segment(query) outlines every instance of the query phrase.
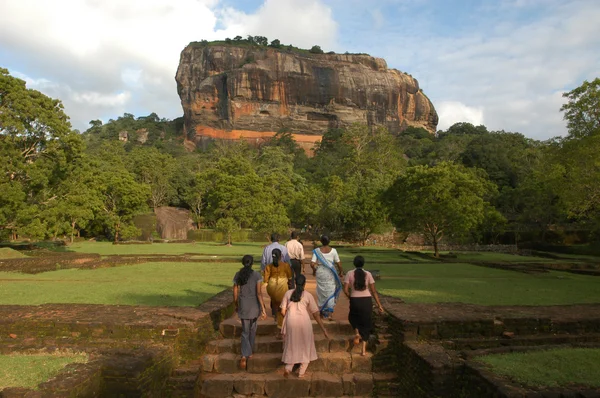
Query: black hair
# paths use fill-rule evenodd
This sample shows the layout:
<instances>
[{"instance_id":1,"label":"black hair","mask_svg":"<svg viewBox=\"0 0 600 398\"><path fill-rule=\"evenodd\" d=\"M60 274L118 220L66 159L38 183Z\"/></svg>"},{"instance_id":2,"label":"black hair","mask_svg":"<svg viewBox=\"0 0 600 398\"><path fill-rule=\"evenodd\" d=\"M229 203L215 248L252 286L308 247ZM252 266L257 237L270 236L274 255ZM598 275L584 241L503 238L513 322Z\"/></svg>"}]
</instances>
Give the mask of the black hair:
<instances>
[{"instance_id":1,"label":"black hair","mask_svg":"<svg viewBox=\"0 0 600 398\"><path fill-rule=\"evenodd\" d=\"M304 275L300 274L295 279L296 287L292 294L291 295L290 300L293 302L299 302L301 299L305 286L306 278Z\"/></svg>"},{"instance_id":2,"label":"black hair","mask_svg":"<svg viewBox=\"0 0 600 398\"><path fill-rule=\"evenodd\" d=\"M282 253L280 249L273 249L272 253L272 257L273 263L272 263L274 267L278 267L279 265L279 260L281 259Z\"/></svg>"},{"instance_id":3,"label":"black hair","mask_svg":"<svg viewBox=\"0 0 600 398\"><path fill-rule=\"evenodd\" d=\"M353 288L357 291L363 291L367 288L366 283L366 276L365 272L362 267L364 266L364 258L361 256L356 256L353 261L354 265L356 268L354 274L354 284Z\"/></svg>"},{"instance_id":4,"label":"black hair","mask_svg":"<svg viewBox=\"0 0 600 398\"><path fill-rule=\"evenodd\" d=\"M241 286L245 285L248 281L253 272L252 267L254 260L252 255L245 255L242 259L243 268L238 272L237 278L235 282L237 285Z\"/></svg>"},{"instance_id":5,"label":"black hair","mask_svg":"<svg viewBox=\"0 0 600 398\"><path fill-rule=\"evenodd\" d=\"M322 235L320 239L321 242L323 246L325 246L329 245L330 241L329 237L325 235Z\"/></svg>"},{"instance_id":6,"label":"black hair","mask_svg":"<svg viewBox=\"0 0 600 398\"><path fill-rule=\"evenodd\" d=\"M278 242L279 240L279 234L275 233L272 233L270 237L270 241L273 242Z\"/></svg>"},{"instance_id":7,"label":"black hair","mask_svg":"<svg viewBox=\"0 0 600 398\"><path fill-rule=\"evenodd\" d=\"M298 236L298 234L295 230L291 232L291 239L296 239Z\"/></svg>"}]
</instances>

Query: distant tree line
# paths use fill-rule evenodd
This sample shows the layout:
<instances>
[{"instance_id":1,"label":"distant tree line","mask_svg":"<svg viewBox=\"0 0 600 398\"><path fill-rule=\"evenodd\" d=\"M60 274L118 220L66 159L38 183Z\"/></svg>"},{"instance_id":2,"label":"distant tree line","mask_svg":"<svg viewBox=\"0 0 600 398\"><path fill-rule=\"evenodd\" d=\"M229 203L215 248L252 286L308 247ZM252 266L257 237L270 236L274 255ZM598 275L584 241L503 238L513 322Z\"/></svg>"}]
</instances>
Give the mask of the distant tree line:
<instances>
[{"instance_id":1,"label":"distant tree line","mask_svg":"<svg viewBox=\"0 0 600 398\"><path fill-rule=\"evenodd\" d=\"M256 36L248 35L245 39L241 36L237 35L233 39L227 38L223 41L214 41L210 42L206 40L202 40L199 42L192 42L191 45L196 45L203 46L223 44L242 46L267 47L293 52L319 54L324 54L324 52L319 45L314 45L308 50L296 47L290 44L285 46L279 39L274 39L269 43L268 37L260 36ZM332 50L329 54L336 54Z\"/></svg>"},{"instance_id":2,"label":"distant tree line","mask_svg":"<svg viewBox=\"0 0 600 398\"><path fill-rule=\"evenodd\" d=\"M584 231L586 240L600 241L600 106L600 78L565 93L566 103L562 108L568 127L568 136L539 142L514 132L490 131L485 127L461 122L435 134L414 126L395 136L382 127L371 128L358 124L326 132L311 158L296 144L291 133L283 131L259 147L242 142L213 142L207 149L188 152L183 147L180 119L172 121L159 118L155 113L141 118L128 114L106 123L93 119L88 130L82 133L72 130L61 103L25 86L25 82L0 69L0 239L44 239L104 236L115 241L140 235L133 223L134 217L165 205L189 209L197 226L220 229L228 235L243 227L267 233L309 226L313 232L326 232L334 237L366 243L372 234L393 229L421 234L436 247L439 242L470 243L495 243L527 240L554 243L569 243L564 231Z\"/></svg>"}]
</instances>

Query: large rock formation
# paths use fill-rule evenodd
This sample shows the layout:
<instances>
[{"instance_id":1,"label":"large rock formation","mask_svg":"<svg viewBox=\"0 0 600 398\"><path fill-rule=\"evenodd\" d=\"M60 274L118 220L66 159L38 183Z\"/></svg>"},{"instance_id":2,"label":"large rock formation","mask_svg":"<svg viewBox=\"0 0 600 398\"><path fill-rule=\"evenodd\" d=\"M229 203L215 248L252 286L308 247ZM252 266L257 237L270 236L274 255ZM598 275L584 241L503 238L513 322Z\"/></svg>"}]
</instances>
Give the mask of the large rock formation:
<instances>
[{"instance_id":1,"label":"large rock formation","mask_svg":"<svg viewBox=\"0 0 600 398\"><path fill-rule=\"evenodd\" d=\"M355 122L385 126L393 133L398 133L408 126L423 127L432 132L436 130L438 116L432 104L421 90L416 79L395 69L388 69L385 60L365 55L300 53L263 47L205 44L192 43L183 50L176 76L179 94L184 112L184 124L187 137L197 143L204 138L239 139L261 140L284 128L293 133L297 141L306 148L313 146L328 128L339 127Z\"/></svg>"}]
</instances>

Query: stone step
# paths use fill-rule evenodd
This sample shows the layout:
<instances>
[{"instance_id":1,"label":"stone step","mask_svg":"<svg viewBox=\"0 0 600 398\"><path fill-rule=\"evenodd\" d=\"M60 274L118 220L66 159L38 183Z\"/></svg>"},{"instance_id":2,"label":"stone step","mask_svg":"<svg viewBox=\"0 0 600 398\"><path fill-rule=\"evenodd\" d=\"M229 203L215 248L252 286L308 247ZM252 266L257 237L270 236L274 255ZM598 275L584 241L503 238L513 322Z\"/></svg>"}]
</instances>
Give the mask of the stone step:
<instances>
[{"instance_id":1,"label":"stone step","mask_svg":"<svg viewBox=\"0 0 600 398\"><path fill-rule=\"evenodd\" d=\"M354 335L336 336L331 336L331 340L327 340L322 334L315 334L315 345L317 352L351 352L360 353L361 348L360 344L356 346L353 343ZM206 349L206 353L211 354L232 353L241 354L241 343L238 337L233 339L229 339L215 340L208 343ZM253 353L283 353L283 340L273 336L257 336L256 338Z\"/></svg>"},{"instance_id":2,"label":"stone step","mask_svg":"<svg viewBox=\"0 0 600 398\"><path fill-rule=\"evenodd\" d=\"M479 338L463 338L444 341L442 344L445 348L455 350L473 350L495 348L507 346L527 346L554 345L584 343L600 343L600 333L591 333L589 334L572 335L568 334L546 334L521 336L517 335L512 337L508 336L500 338L489 338L485 339Z\"/></svg>"},{"instance_id":3,"label":"stone step","mask_svg":"<svg viewBox=\"0 0 600 398\"><path fill-rule=\"evenodd\" d=\"M219 374L203 374L200 396L207 398L222 398L240 395L257 397L266 396L270 398L277 398L284 397L288 398L311 397L372 396L374 386L373 375L369 373L347 373L343 375L335 375L324 372L314 372L308 371L303 379L298 378L295 373L286 378L282 376L284 371L280 370L276 373L262 374L255 374L241 373L233 375Z\"/></svg>"},{"instance_id":4,"label":"stone step","mask_svg":"<svg viewBox=\"0 0 600 398\"><path fill-rule=\"evenodd\" d=\"M332 374L342 374L352 372L358 372L363 373L372 371L372 354L368 352L366 356L362 356L358 353L338 352L332 352L328 353L318 353L319 358L311 362L308 369L313 372L318 371L328 372ZM222 354L207 354L202 357L203 364L202 368L203 372L227 374L233 374L245 371L239 367L240 355L232 353L224 353ZM271 372L283 369L283 364L281 361L282 353L257 353L247 360L247 366L246 371L249 373L264 373Z\"/></svg>"},{"instance_id":5,"label":"stone step","mask_svg":"<svg viewBox=\"0 0 600 398\"><path fill-rule=\"evenodd\" d=\"M230 318L221 322L219 329L224 338L230 338L239 337L241 334L241 323L238 319ZM329 334L346 335L353 334L353 330L348 321L337 321L333 322L329 321L325 321L325 326ZM277 326L273 320L269 318L270 319L258 321L257 335L261 336L270 335L274 336L278 331ZM312 321L314 331L316 335L323 335L320 328L316 321Z\"/></svg>"},{"instance_id":6,"label":"stone step","mask_svg":"<svg viewBox=\"0 0 600 398\"><path fill-rule=\"evenodd\" d=\"M389 372L387 373L373 373L374 391L379 398L387 396L398 396L399 386L398 374L394 372Z\"/></svg>"},{"instance_id":7,"label":"stone step","mask_svg":"<svg viewBox=\"0 0 600 398\"><path fill-rule=\"evenodd\" d=\"M168 379L165 387L164 394L170 398L193 398L195 394L195 390L198 379L198 374L194 375L178 376L173 376Z\"/></svg>"}]
</instances>

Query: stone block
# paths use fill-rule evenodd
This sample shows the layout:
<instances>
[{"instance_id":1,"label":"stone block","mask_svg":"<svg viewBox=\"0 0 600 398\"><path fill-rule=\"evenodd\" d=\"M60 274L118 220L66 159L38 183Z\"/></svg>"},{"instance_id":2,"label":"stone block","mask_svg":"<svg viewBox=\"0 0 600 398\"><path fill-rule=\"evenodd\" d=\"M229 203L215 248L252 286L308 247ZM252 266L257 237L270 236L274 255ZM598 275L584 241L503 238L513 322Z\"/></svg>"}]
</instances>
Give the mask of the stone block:
<instances>
[{"instance_id":1,"label":"stone block","mask_svg":"<svg viewBox=\"0 0 600 398\"><path fill-rule=\"evenodd\" d=\"M281 375L277 375L269 375L265 377L265 392L268 397L273 398L288 398L308 397L311 386L311 382L310 378L300 379L294 376L290 376L289 378L285 378Z\"/></svg>"},{"instance_id":2,"label":"stone block","mask_svg":"<svg viewBox=\"0 0 600 398\"><path fill-rule=\"evenodd\" d=\"M281 353L277 354L254 354L247 362L247 371L251 373L264 373L272 371L276 369L282 365L281 358Z\"/></svg>"},{"instance_id":3,"label":"stone block","mask_svg":"<svg viewBox=\"0 0 600 398\"><path fill-rule=\"evenodd\" d=\"M321 336L315 336L315 345L317 353L326 353L330 351L330 342L325 337Z\"/></svg>"},{"instance_id":4,"label":"stone block","mask_svg":"<svg viewBox=\"0 0 600 398\"><path fill-rule=\"evenodd\" d=\"M353 372L359 372L368 373L372 371L372 354L367 352L365 356L355 353L351 353L352 363L351 367Z\"/></svg>"},{"instance_id":5,"label":"stone block","mask_svg":"<svg viewBox=\"0 0 600 398\"><path fill-rule=\"evenodd\" d=\"M223 398L231 396L233 389L233 378L229 375L220 375L213 378L209 378L203 381L202 386L201 393L201 397L206 398Z\"/></svg>"},{"instance_id":6,"label":"stone block","mask_svg":"<svg viewBox=\"0 0 600 398\"><path fill-rule=\"evenodd\" d=\"M335 336L337 337L333 337L329 343L329 352L345 352L349 350L350 346L350 340L348 336Z\"/></svg>"},{"instance_id":7,"label":"stone block","mask_svg":"<svg viewBox=\"0 0 600 398\"><path fill-rule=\"evenodd\" d=\"M265 383L264 377L260 375L248 374L244 374L239 376L234 379L233 384L234 392L240 394L245 395L264 395Z\"/></svg>"},{"instance_id":8,"label":"stone block","mask_svg":"<svg viewBox=\"0 0 600 398\"><path fill-rule=\"evenodd\" d=\"M341 376L331 374L323 372L314 372L312 376L310 387L310 396L314 397L318 396L325 397L332 397L339 396L343 389L343 385Z\"/></svg>"},{"instance_id":9,"label":"stone block","mask_svg":"<svg viewBox=\"0 0 600 398\"><path fill-rule=\"evenodd\" d=\"M355 387L353 374L345 374L342 376L343 392L344 395L353 396L354 394Z\"/></svg>"},{"instance_id":10,"label":"stone block","mask_svg":"<svg viewBox=\"0 0 600 398\"><path fill-rule=\"evenodd\" d=\"M342 374L350 372L352 367L352 359L350 354L345 352L336 352L332 353L326 353L320 354L324 361L328 372L334 374Z\"/></svg>"},{"instance_id":11,"label":"stone block","mask_svg":"<svg viewBox=\"0 0 600 398\"><path fill-rule=\"evenodd\" d=\"M353 395L360 396L364 396L371 395L374 389L374 385L373 376L369 373L355 373L353 376L354 388Z\"/></svg>"},{"instance_id":12,"label":"stone block","mask_svg":"<svg viewBox=\"0 0 600 398\"><path fill-rule=\"evenodd\" d=\"M223 354L220 354L215 357L214 364L214 372L221 373L235 373L239 371L239 361L241 357L235 354L231 353L227 353Z\"/></svg>"},{"instance_id":13,"label":"stone block","mask_svg":"<svg viewBox=\"0 0 600 398\"><path fill-rule=\"evenodd\" d=\"M215 361L218 356L219 355L211 354L206 354L201 357L201 365L200 367L202 371L207 372L213 372L214 368Z\"/></svg>"},{"instance_id":14,"label":"stone block","mask_svg":"<svg viewBox=\"0 0 600 398\"><path fill-rule=\"evenodd\" d=\"M323 372L327 371L326 361L322 358L321 353L317 354L319 355L318 359L314 361L311 361L308 367L308 371L313 372Z\"/></svg>"}]
</instances>

